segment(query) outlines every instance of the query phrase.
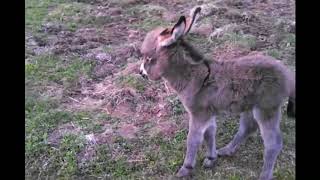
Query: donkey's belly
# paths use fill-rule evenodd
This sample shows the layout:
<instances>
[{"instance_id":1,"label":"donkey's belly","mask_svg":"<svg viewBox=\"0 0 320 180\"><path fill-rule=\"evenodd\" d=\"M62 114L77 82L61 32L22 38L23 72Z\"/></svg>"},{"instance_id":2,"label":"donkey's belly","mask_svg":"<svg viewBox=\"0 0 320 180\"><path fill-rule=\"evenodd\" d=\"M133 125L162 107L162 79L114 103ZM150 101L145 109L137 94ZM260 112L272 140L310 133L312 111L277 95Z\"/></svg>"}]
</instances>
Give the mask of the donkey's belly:
<instances>
[{"instance_id":1,"label":"donkey's belly","mask_svg":"<svg viewBox=\"0 0 320 180\"><path fill-rule=\"evenodd\" d=\"M242 112L247 111L253 108L253 106L252 104L248 104L244 102L231 102L227 104L223 104L222 106L213 106L213 105L209 108L212 112L213 113L219 115L225 115L227 114L232 115L236 115L241 113Z\"/></svg>"}]
</instances>

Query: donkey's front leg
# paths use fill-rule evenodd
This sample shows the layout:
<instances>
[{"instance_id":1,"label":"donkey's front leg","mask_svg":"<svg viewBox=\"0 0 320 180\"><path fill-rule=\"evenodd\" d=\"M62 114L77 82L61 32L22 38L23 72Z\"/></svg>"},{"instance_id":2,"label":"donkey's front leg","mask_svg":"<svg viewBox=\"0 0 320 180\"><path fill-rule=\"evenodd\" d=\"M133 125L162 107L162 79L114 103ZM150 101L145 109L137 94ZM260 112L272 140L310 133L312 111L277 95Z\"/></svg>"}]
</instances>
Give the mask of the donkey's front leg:
<instances>
[{"instance_id":1,"label":"donkey's front leg","mask_svg":"<svg viewBox=\"0 0 320 180\"><path fill-rule=\"evenodd\" d=\"M203 166L206 168L211 168L215 165L217 160L216 143L215 139L217 126L216 123L216 117L214 116L209 120L208 125L208 126L205 131L204 138L206 142L207 146L207 150L206 157L203 162Z\"/></svg>"},{"instance_id":2,"label":"donkey's front leg","mask_svg":"<svg viewBox=\"0 0 320 180\"><path fill-rule=\"evenodd\" d=\"M195 167L196 161L197 152L199 147L202 143L204 138L204 133L206 129L207 124L208 123L202 119L204 118L191 118L189 122L189 130L187 138L187 149L183 165L180 169L176 175L177 177L181 177L190 175L194 167Z\"/></svg>"}]
</instances>

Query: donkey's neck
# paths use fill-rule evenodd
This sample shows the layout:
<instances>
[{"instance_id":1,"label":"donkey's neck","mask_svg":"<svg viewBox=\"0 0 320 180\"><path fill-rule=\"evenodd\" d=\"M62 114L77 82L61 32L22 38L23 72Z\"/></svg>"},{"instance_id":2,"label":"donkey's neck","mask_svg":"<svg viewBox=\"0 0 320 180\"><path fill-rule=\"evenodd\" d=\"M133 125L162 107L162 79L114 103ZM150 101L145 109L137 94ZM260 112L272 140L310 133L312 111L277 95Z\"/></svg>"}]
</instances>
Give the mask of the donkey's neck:
<instances>
[{"instance_id":1,"label":"donkey's neck","mask_svg":"<svg viewBox=\"0 0 320 180\"><path fill-rule=\"evenodd\" d=\"M190 75L190 67L186 66L171 66L169 70L167 72L163 77L169 84L177 93L180 93L186 90L187 87L190 86L191 82L193 79Z\"/></svg>"},{"instance_id":2,"label":"donkey's neck","mask_svg":"<svg viewBox=\"0 0 320 180\"><path fill-rule=\"evenodd\" d=\"M208 68L203 61L206 61L198 52L189 45L185 46L185 44L181 43L181 47L178 47L175 53L171 55L169 68L166 72L163 77L177 93L182 95L185 94L189 95L198 93L202 87L204 81L208 74Z\"/></svg>"}]
</instances>

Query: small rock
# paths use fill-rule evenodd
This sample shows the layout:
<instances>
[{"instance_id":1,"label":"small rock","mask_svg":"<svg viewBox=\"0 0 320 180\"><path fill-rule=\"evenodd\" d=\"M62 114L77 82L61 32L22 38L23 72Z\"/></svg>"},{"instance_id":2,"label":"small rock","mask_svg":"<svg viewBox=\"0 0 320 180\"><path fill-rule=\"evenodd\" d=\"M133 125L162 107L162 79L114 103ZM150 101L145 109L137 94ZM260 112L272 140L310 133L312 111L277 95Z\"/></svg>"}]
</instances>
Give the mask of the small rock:
<instances>
[{"instance_id":1,"label":"small rock","mask_svg":"<svg viewBox=\"0 0 320 180\"><path fill-rule=\"evenodd\" d=\"M89 134L85 136L86 140L90 143L94 143L95 145L96 142L94 134Z\"/></svg>"}]
</instances>

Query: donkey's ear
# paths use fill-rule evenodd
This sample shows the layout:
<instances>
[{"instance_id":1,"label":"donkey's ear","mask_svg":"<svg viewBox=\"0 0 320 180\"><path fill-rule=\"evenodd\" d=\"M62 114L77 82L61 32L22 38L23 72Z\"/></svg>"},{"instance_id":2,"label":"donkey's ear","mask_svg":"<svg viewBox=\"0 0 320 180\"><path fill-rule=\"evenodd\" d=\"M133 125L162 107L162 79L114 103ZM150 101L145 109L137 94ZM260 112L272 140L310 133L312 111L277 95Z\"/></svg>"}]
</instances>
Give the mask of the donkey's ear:
<instances>
[{"instance_id":1,"label":"donkey's ear","mask_svg":"<svg viewBox=\"0 0 320 180\"><path fill-rule=\"evenodd\" d=\"M168 46L174 43L180 38L184 35L185 30L186 26L186 20L184 16L181 16L178 21L171 30L168 37L164 38L160 38L163 40L160 40L160 46ZM163 35L167 33L165 31L161 33Z\"/></svg>"},{"instance_id":2,"label":"donkey's ear","mask_svg":"<svg viewBox=\"0 0 320 180\"><path fill-rule=\"evenodd\" d=\"M193 8L190 12L190 14L188 18L186 20L186 28L184 34L187 34L190 30L198 18L199 14L201 10L201 8L199 7L195 8Z\"/></svg>"}]
</instances>

